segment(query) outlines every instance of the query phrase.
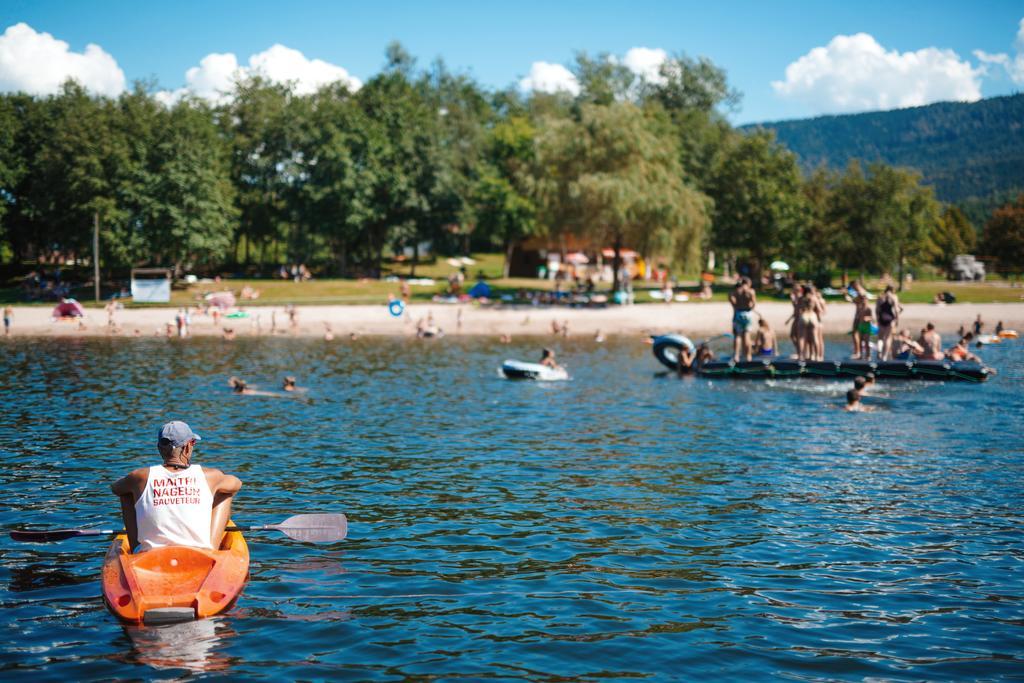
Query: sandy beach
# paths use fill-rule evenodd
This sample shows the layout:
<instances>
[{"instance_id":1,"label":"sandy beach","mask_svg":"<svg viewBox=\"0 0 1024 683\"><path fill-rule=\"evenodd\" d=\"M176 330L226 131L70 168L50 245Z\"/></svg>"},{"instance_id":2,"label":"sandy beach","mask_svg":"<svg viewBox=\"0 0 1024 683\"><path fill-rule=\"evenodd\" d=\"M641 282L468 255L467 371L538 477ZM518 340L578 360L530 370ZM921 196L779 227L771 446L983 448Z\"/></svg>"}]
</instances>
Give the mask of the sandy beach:
<instances>
[{"instance_id":1,"label":"sandy beach","mask_svg":"<svg viewBox=\"0 0 1024 683\"><path fill-rule=\"evenodd\" d=\"M189 334L196 336L220 336L227 327L239 337L268 334L319 337L324 335L327 323L338 338L353 333L361 335L415 336L416 321L430 317L445 335L551 335L553 322L568 323L568 335L634 335L679 332L699 338L730 331L731 310L727 302L651 304L593 309L555 307L454 305L413 303L400 318L391 315L386 305L299 306L294 327L283 307L255 307L245 310L245 317L222 317L216 324L211 316L193 312ZM82 324L72 320L51 321L51 307L15 307L10 336L167 336L167 324L173 325L177 308L135 308L118 310L115 315L116 331L109 328L105 311L90 309ZM934 322L940 332L949 335L981 314L989 332L1000 319L1008 329L1024 330L1024 303L997 303L993 304L906 304L901 318L902 326L915 332L928 322ZM853 314L853 304L830 302L824 325L826 334L841 334L849 331ZM759 303L757 310L780 333L792 309L787 302L770 301Z\"/></svg>"}]
</instances>

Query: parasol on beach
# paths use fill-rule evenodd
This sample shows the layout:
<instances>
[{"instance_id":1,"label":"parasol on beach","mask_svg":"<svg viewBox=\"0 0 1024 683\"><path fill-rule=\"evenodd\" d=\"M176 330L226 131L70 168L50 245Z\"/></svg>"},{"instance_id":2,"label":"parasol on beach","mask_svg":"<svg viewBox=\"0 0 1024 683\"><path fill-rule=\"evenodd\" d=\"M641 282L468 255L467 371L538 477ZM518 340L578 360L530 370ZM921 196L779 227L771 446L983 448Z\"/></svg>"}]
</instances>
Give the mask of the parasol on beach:
<instances>
[{"instance_id":1,"label":"parasol on beach","mask_svg":"<svg viewBox=\"0 0 1024 683\"><path fill-rule=\"evenodd\" d=\"M72 298L67 298L55 306L51 315L54 319L55 318L85 317L85 311L81 304Z\"/></svg>"},{"instance_id":2,"label":"parasol on beach","mask_svg":"<svg viewBox=\"0 0 1024 683\"><path fill-rule=\"evenodd\" d=\"M770 270L777 271L790 271L790 266L786 263L780 260L777 260L772 262L769 266Z\"/></svg>"}]
</instances>

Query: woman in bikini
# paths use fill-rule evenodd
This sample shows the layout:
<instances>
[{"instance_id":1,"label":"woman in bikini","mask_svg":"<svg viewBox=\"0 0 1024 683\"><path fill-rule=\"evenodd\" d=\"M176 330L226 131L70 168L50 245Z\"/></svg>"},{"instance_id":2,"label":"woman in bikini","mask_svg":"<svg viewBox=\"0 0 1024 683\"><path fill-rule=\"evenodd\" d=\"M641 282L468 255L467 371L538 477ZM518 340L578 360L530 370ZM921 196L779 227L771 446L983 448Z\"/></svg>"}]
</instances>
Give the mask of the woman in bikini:
<instances>
[{"instance_id":1,"label":"woman in bikini","mask_svg":"<svg viewBox=\"0 0 1024 683\"><path fill-rule=\"evenodd\" d=\"M793 309L792 316L785 322L790 323L790 338L794 348L797 352L797 357L799 357L799 351L803 334L800 321L800 301L804 294L804 287L800 284L795 284L790 295L790 299Z\"/></svg>"},{"instance_id":2,"label":"woman in bikini","mask_svg":"<svg viewBox=\"0 0 1024 683\"><path fill-rule=\"evenodd\" d=\"M804 287L804 294L800 299L797 307L799 324L802 332L799 342L798 351L798 357L802 360L817 360L819 356L818 341L818 328L821 324L817 311L816 299L809 285Z\"/></svg>"}]
</instances>

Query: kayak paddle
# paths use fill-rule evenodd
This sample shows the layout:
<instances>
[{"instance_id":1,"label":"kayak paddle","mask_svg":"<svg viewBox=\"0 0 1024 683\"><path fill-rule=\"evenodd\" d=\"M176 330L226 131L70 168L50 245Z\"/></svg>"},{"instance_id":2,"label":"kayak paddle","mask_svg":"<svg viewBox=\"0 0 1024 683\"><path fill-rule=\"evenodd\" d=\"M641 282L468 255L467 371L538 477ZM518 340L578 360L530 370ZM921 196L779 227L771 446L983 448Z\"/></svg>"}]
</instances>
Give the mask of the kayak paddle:
<instances>
[{"instance_id":1,"label":"kayak paddle","mask_svg":"<svg viewBox=\"0 0 1024 683\"><path fill-rule=\"evenodd\" d=\"M235 525L226 527L226 531L253 531L276 530L295 540L316 543L325 543L343 540L347 535L347 520L344 514L301 514L292 516L278 524L260 525ZM95 536L110 536L125 533L124 530L76 529L63 529L65 530L37 531L13 530L8 533L13 541L41 543L56 542L78 537Z\"/></svg>"}]
</instances>

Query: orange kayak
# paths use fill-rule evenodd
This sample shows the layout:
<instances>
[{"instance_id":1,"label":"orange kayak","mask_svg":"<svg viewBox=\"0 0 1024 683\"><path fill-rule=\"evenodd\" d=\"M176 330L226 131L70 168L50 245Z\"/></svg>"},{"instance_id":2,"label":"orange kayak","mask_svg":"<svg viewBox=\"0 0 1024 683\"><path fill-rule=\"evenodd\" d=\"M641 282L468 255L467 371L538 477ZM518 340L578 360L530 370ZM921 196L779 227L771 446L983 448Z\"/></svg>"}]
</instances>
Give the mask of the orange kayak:
<instances>
[{"instance_id":1,"label":"orange kayak","mask_svg":"<svg viewBox=\"0 0 1024 683\"><path fill-rule=\"evenodd\" d=\"M159 548L136 554L130 553L127 535L117 535L105 557L102 572L102 585L104 600L111 611L124 621L151 623L192 620L216 615L231 606L241 592L248 577L249 551L242 534L236 531L226 533L218 551L178 546Z\"/></svg>"}]
</instances>

